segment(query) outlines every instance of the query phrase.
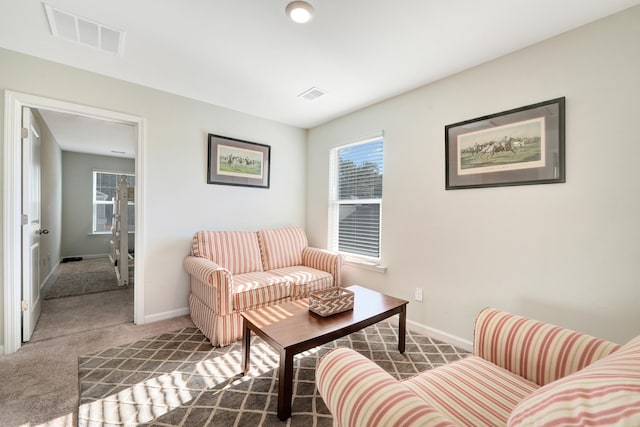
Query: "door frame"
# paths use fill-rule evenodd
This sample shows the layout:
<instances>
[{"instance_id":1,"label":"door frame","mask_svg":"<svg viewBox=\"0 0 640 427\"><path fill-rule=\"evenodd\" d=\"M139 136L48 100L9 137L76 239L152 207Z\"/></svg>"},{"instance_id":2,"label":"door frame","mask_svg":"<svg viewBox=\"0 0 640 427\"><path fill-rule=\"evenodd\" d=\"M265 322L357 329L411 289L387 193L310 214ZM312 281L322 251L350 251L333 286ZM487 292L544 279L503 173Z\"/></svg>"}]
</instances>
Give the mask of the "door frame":
<instances>
[{"instance_id":1,"label":"door frame","mask_svg":"<svg viewBox=\"0 0 640 427\"><path fill-rule=\"evenodd\" d=\"M22 263L21 246L21 174L22 170L21 157L21 125L22 107L47 109L97 119L136 125L137 141L135 161L136 185L136 201L135 218L136 228L135 239L136 255L134 259L134 324L144 324L144 252L144 208L145 192L144 177L146 125L146 119L138 116L12 91L6 90L4 106L3 208L2 238L3 242L3 264L2 280L4 291L3 305L4 317L4 355L16 352L22 345L21 304L21 267Z\"/></svg>"}]
</instances>

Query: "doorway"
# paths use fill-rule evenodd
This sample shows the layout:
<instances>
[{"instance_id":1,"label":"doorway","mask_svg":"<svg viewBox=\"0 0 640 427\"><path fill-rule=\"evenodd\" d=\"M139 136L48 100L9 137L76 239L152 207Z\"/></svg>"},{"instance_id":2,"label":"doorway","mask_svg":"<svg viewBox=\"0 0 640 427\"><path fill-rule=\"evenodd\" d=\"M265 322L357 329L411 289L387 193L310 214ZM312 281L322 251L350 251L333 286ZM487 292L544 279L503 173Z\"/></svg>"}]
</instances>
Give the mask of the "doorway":
<instances>
[{"instance_id":1,"label":"doorway","mask_svg":"<svg viewBox=\"0 0 640 427\"><path fill-rule=\"evenodd\" d=\"M5 139L3 211L4 218L3 227L4 245L3 249L4 317L4 354L16 352L22 344L22 292L21 288L22 278L21 230L22 226L21 203L21 146L22 128L21 119L23 107L54 111L116 123L125 123L135 127L136 142L135 169L137 175L135 221L136 225L135 242L136 251L134 272L134 324L144 324L143 298L144 292L144 274L142 262L137 262L143 257L144 226L143 220L144 210L144 150L145 120L140 117L16 92L5 91Z\"/></svg>"},{"instance_id":2,"label":"doorway","mask_svg":"<svg viewBox=\"0 0 640 427\"><path fill-rule=\"evenodd\" d=\"M42 130L40 140L41 149L40 174L42 178L41 195L41 226L44 232L40 240L39 263L35 273L40 275L41 316L28 340L25 334L29 331L23 322L23 342L35 342L80 333L124 323L133 323L134 281L128 279L134 272L132 262L127 262L127 282L118 280L117 270L118 240L126 244L125 252L130 251L129 258L133 262L135 228L135 127L128 123L111 122L44 109L29 109ZM132 197L126 201L127 213L122 208L123 203L115 203L121 178L126 176ZM114 219L127 215L128 230L114 229Z\"/></svg>"}]
</instances>

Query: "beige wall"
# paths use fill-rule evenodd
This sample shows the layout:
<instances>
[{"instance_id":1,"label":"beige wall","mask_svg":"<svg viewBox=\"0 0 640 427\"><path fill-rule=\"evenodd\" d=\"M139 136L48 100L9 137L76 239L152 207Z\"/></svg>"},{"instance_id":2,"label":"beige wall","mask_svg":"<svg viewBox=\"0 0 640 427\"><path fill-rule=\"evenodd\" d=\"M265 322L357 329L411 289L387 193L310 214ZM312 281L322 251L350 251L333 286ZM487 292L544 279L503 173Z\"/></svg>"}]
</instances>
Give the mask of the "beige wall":
<instances>
[{"instance_id":1,"label":"beige wall","mask_svg":"<svg viewBox=\"0 0 640 427\"><path fill-rule=\"evenodd\" d=\"M137 261L144 263L145 277L144 316L151 320L186 312L189 287L188 277L182 266L183 259L188 254L193 233L201 229L247 230L288 225L304 225L305 195L305 134L304 130L136 85L5 50L0 49L0 91L11 90L139 116L146 118L146 140L144 165L145 197L145 258ZM271 188L265 189L212 185L206 183L207 132L271 145ZM4 121L0 121L0 135L4 135ZM0 103L0 115L4 116L4 103ZM0 322L4 321L4 313L0 313Z\"/></svg>"},{"instance_id":2,"label":"beige wall","mask_svg":"<svg viewBox=\"0 0 640 427\"><path fill-rule=\"evenodd\" d=\"M384 131L385 149L382 244L382 263L389 268L385 274L352 267L345 268L346 283L359 283L409 300L408 319L467 341L471 340L474 317L483 306L491 306L539 318L622 343L640 332L640 180L637 173L640 150L638 123L640 116L640 6L341 118L309 131L308 142L307 224L312 242L323 246L327 235L328 148ZM444 191L444 129L445 125L562 96L566 96L566 184L557 184ZM413 302L414 287L424 287L424 303Z\"/></svg>"}]
</instances>

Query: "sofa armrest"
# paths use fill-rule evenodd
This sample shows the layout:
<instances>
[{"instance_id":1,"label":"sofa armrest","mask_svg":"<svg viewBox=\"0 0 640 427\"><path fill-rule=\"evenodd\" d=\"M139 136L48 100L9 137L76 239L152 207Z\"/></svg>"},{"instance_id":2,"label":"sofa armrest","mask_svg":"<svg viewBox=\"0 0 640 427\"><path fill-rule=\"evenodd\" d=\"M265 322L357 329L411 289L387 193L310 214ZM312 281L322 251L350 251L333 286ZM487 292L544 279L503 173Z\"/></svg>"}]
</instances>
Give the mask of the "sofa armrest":
<instances>
[{"instance_id":1,"label":"sofa armrest","mask_svg":"<svg viewBox=\"0 0 640 427\"><path fill-rule=\"evenodd\" d=\"M455 426L452 422L372 361L351 349L345 348L338 348L323 356L316 369L316 383L319 391L334 418L334 425L346 427L361 426Z\"/></svg>"},{"instance_id":2,"label":"sofa armrest","mask_svg":"<svg viewBox=\"0 0 640 427\"><path fill-rule=\"evenodd\" d=\"M474 354L542 386L577 371L617 350L619 345L565 328L508 313L492 308L485 308L478 315L474 329Z\"/></svg>"},{"instance_id":3,"label":"sofa armrest","mask_svg":"<svg viewBox=\"0 0 640 427\"><path fill-rule=\"evenodd\" d=\"M303 265L330 273L334 279L333 286L340 286L340 280L342 264L343 263L342 256L338 253L311 247L305 247L302 252L302 259Z\"/></svg>"},{"instance_id":4,"label":"sofa armrest","mask_svg":"<svg viewBox=\"0 0 640 427\"><path fill-rule=\"evenodd\" d=\"M219 314L227 314L233 312L232 289L232 276L230 272L207 258L192 256L187 256L183 264L186 271L191 275L192 287L193 292L194 281L201 287L211 288L215 291L211 293L212 301L203 301Z\"/></svg>"}]
</instances>

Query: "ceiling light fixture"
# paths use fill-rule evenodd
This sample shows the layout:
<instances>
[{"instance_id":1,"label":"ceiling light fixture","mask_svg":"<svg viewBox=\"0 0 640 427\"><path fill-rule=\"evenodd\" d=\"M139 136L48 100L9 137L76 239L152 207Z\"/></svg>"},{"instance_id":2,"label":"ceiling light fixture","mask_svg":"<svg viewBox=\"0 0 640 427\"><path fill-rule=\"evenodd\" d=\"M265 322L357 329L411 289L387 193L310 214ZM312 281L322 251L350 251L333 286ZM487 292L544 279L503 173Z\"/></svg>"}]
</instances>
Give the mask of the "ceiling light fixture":
<instances>
[{"instance_id":1,"label":"ceiling light fixture","mask_svg":"<svg viewBox=\"0 0 640 427\"><path fill-rule=\"evenodd\" d=\"M289 3L286 7L286 13L294 22L299 23L305 23L310 21L313 16L314 8L308 3L304 1L294 1Z\"/></svg>"}]
</instances>

